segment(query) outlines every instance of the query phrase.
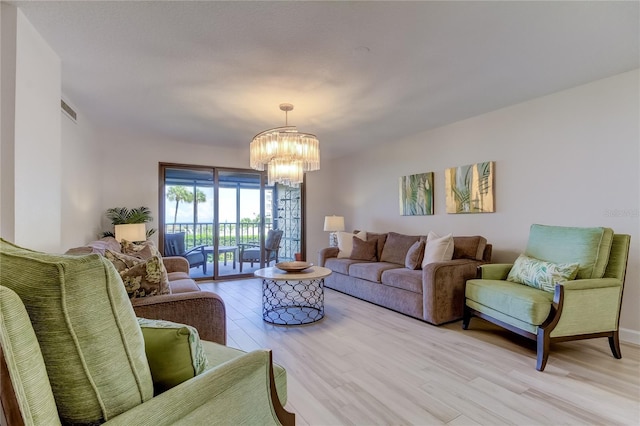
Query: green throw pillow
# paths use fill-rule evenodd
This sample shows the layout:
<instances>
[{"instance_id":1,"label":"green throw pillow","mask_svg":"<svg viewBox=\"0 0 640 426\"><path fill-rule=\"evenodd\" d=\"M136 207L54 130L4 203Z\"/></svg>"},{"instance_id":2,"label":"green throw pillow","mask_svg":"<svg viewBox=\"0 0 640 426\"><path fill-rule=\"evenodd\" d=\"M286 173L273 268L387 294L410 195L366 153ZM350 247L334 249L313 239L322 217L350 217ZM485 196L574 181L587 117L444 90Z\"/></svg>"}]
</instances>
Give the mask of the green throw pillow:
<instances>
[{"instance_id":1,"label":"green throw pillow","mask_svg":"<svg viewBox=\"0 0 640 426\"><path fill-rule=\"evenodd\" d=\"M523 284L549 292L554 292L556 284L575 279L580 265L578 263L566 264L557 264L540 260L523 255L519 255L508 275L507 280L513 282Z\"/></svg>"},{"instance_id":2,"label":"green throw pillow","mask_svg":"<svg viewBox=\"0 0 640 426\"><path fill-rule=\"evenodd\" d=\"M145 354L143 337L120 277L111 263L98 254L79 256L46 254L22 248L0 239L0 285L10 288L20 297L28 313L40 347L62 424L101 423L127 411L153 397L153 382Z\"/></svg>"},{"instance_id":3,"label":"green throw pillow","mask_svg":"<svg viewBox=\"0 0 640 426\"><path fill-rule=\"evenodd\" d=\"M138 322L141 328L145 343L145 349L150 368L156 394L163 392L205 371L207 367L208 362L196 329L190 326L167 321L138 318Z\"/></svg>"}]
</instances>

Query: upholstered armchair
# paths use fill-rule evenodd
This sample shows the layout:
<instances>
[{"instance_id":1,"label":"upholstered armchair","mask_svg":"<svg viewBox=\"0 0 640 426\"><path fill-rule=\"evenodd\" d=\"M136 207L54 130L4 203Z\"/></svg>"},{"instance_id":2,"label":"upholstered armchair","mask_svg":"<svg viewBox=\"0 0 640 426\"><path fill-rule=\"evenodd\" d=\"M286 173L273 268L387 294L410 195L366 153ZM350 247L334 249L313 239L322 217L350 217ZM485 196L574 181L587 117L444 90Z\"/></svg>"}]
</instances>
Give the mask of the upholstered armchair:
<instances>
[{"instance_id":1,"label":"upholstered armchair","mask_svg":"<svg viewBox=\"0 0 640 426\"><path fill-rule=\"evenodd\" d=\"M294 425L294 415L282 408L286 401L286 370L272 363L270 350L259 350L248 353L214 343L200 340L195 329L179 324L161 324L145 327L146 320L137 319L118 273L110 262L96 253L84 256L52 255L23 249L0 239L0 391L2 423L12 425L100 424L117 425L272 424Z\"/></svg>"},{"instance_id":2,"label":"upholstered armchair","mask_svg":"<svg viewBox=\"0 0 640 426\"><path fill-rule=\"evenodd\" d=\"M204 275L206 274L207 260L207 255L205 251L205 245L200 245L188 250L185 249L185 232L179 232L178 233L166 234L164 236L164 251L163 256L167 257L176 256L184 257L188 260L190 268L202 266Z\"/></svg>"},{"instance_id":3,"label":"upholstered armchair","mask_svg":"<svg viewBox=\"0 0 640 426\"><path fill-rule=\"evenodd\" d=\"M489 264L479 266L479 278L466 282L463 328L468 329L471 317L479 317L537 342L537 370L544 371L552 343L573 340L607 337L614 358L621 358L619 339L619 319L630 240L630 235L616 234L609 228L584 228L532 225L526 250L513 264Z\"/></svg>"},{"instance_id":4,"label":"upholstered armchair","mask_svg":"<svg viewBox=\"0 0 640 426\"><path fill-rule=\"evenodd\" d=\"M283 230L269 230L264 245L264 257L267 267L273 261L278 262L278 254L279 252L281 239L283 234ZM255 263L260 263L261 253L259 242L240 243L240 257L239 261L240 265L240 272L242 272L244 262L250 262L252 268Z\"/></svg>"}]
</instances>

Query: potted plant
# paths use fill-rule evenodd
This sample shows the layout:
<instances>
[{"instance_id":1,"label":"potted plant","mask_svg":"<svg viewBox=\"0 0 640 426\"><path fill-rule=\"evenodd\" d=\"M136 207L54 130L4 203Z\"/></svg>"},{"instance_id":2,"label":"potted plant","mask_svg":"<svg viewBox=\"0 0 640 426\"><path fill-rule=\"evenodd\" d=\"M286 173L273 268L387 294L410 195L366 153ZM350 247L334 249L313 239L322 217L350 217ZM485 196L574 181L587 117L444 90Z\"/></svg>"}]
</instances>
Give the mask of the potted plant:
<instances>
[{"instance_id":1,"label":"potted plant","mask_svg":"<svg viewBox=\"0 0 640 426\"><path fill-rule=\"evenodd\" d=\"M125 207L116 207L108 209L105 214L107 218L111 221L112 225L129 224L147 223L152 221L151 210L147 207L141 207L129 209ZM145 232L147 238L151 237L157 230L155 229L149 229ZM103 232L102 237L106 237L108 236L115 237L114 231Z\"/></svg>"}]
</instances>

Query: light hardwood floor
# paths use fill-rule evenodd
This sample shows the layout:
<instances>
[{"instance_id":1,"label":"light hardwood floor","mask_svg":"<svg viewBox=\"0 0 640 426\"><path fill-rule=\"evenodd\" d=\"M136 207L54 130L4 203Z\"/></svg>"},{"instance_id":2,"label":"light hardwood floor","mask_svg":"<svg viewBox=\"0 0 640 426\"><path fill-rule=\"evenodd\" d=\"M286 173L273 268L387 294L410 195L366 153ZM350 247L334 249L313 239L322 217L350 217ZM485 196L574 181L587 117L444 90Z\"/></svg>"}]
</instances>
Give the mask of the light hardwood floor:
<instances>
[{"instance_id":1,"label":"light hardwood floor","mask_svg":"<svg viewBox=\"0 0 640 426\"><path fill-rule=\"evenodd\" d=\"M247 351L259 348L272 348L275 361L287 369L289 398L287 409L296 413L297 425L396 425L400 424L433 425L443 424L454 425L560 425L640 425L640 347L622 343L622 360L612 358L607 338L554 344L545 372L535 371L535 343L503 330L477 318L472 319L469 331L462 331L460 321L437 327L329 289L325 290L325 318L318 323L302 326L274 326L263 322L261 312L261 282L256 279L198 284L204 289L216 292L224 299L227 311L228 345Z\"/></svg>"}]
</instances>

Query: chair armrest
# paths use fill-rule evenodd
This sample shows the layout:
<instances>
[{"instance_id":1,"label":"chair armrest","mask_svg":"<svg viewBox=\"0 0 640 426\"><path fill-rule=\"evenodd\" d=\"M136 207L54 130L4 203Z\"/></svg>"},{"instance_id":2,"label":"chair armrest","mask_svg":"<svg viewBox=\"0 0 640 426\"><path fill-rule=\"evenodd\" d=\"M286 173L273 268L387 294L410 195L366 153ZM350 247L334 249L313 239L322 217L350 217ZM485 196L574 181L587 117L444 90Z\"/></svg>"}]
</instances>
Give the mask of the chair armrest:
<instances>
[{"instance_id":1,"label":"chair armrest","mask_svg":"<svg viewBox=\"0 0 640 426\"><path fill-rule=\"evenodd\" d=\"M259 424L264 425L275 424L294 425L294 415L285 411L277 399L273 381L271 355L270 351L259 350L241 356L220 365L178 385L159 395L119 415L104 424L111 425L148 425L152 426L210 424Z\"/></svg>"},{"instance_id":2,"label":"chair armrest","mask_svg":"<svg viewBox=\"0 0 640 426\"><path fill-rule=\"evenodd\" d=\"M188 250L183 254L186 256L188 254L196 252L199 252L203 254L204 256L204 247L205 249L206 245L198 245L200 246L196 246Z\"/></svg>"},{"instance_id":3,"label":"chair armrest","mask_svg":"<svg viewBox=\"0 0 640 426\"><path fill-rule=\"evenodd\" d=\"M449 261L429 263L422 269L423 303L423 320L436 325L460 319L463 315L465 299L465 289L466 281L476 277L478 265L480 265L481 261L466 259L457 259Z\"/></svg>"},{"instance_id":4,"label":"chair armrest","mask_svg":"<svg viewBox=\"0 0 640 426\"><path fill-rule=\"evenodd\" d=\"M170 256L166 257L163 257L163 263L168 272L183 272L189 275L189 263L187 259L183 257L177 256Z\"/></svg>"},{"instance_id":5,"label":"chair armrest","mask_svg":"<svg viewBox=\"0 0 640 426\"><path fill-rule=\"evenodd\" d=\"M142 298L130 299L137 317L151 319L160 319L190 325L197 329L201 339L215 342L224 345L226 344L226 312L224 303L220 296L212 292L202 291L189 292L154 296Z\"/></svg>"},{"instance_id":6,"label":"chair armrest","mask_svg":"<svg viewBox=\"0 0 640 426\"><path fill-rule=\"evenodd\" d=\"M478 267L478 278L482 279L499 280L506 280L507 277L510 271L514 264L483 264Z\"/></svg>"},{"instance_id":7,"label":"chair armrest","mask_svg":"<svg viewBox=\"0 0 640 426\"><path fill-rule=\"evenodd\" d=\"M584 279L569 281L557 285L562 285L566 291L581 290L602 288L613 287L621 287L623 282L618 279L614 278L601 278L597 279Z\"/></svg>"},{"instance_id":8,"label":"chair armrest","mask_svg":"<svg viewBox=\"0 0 640 426\"><path fill-rule=\"evenodd\" d=\"M322 266L324 266L327 259L337 257L337 256L339 252L339 248L337 247L327 247L329 248L324 248L319 251L318 260L318 266L324 267Z\"/></svg>"}]
</instances>

